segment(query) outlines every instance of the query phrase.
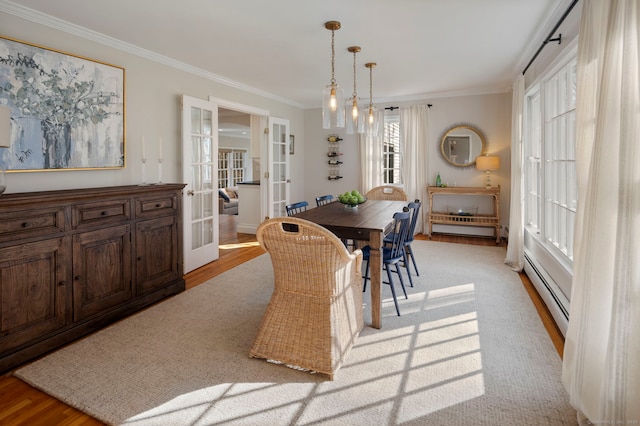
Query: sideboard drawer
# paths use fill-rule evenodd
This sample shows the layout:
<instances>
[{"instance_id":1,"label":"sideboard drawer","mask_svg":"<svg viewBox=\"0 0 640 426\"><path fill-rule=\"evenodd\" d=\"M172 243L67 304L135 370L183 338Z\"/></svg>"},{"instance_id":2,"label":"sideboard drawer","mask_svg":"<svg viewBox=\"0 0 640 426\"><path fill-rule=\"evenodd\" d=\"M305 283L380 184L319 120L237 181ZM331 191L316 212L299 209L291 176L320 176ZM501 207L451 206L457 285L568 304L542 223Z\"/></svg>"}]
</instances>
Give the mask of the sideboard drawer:
<instances>
[{"instance_id":1,"label":"sideboard drawer","mask_svg":"<svg viewBox=\"0 0 640 426\"><path fill-rule=\"evenodd\" d=\"M73 207L72 216L72 224L74 228L82 228L82 227L116 223L131 220L130 199L122 199L120 200L115 200L77 205Z\"/></svg>"},{"instance_id":2,"label":"sideboard drawer","mask_svg":"<svg viewBox=\"0 0 640 426\"><path fill-rule=\"evenodd\" d=\"M42 235L57 234L65 231L64 210L61 208L51 208L47 209L0 213L0 241L12 241L36 235L38 236Z\"/></svg>"},{"instance_id":3,"label":"sideboard drawer","mask_svg":"<svg viewBox=\"0 0 640 426\"><path fill-rule=\"evenodd\" d=\"M170 195L165 195L153 197L141 197L136 199L136 218L145 218L162 216L167 215L173 215L177 213L178 200L176 194L168 194Z\"/></svg>"}]
</instances>

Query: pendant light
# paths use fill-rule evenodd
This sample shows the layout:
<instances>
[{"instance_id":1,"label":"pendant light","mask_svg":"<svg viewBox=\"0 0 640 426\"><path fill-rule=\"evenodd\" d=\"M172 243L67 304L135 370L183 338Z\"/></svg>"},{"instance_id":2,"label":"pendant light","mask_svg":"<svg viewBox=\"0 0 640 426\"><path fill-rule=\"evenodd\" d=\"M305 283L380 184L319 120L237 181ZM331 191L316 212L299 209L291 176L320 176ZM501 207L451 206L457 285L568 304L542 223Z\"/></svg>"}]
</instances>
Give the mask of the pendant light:
<instances>
[{"instance_id":1,"label":"pendant light","mask_svg":"<svg viewBox=\"0 0 640 426\"><path fill-rule=\"evenodd\" d=\"M345 126L344 95L342 90L335 81L335 56L334 37L335 31L341 28L340 22L336 21L329 21L325 23L325 28L331 31L332 35L331 42L331 79L330 84L326 86L323 92L323 129L344 128Z\"/></svg>"},{"instance_id":2,"label":"pendant light","mask_svg":"<svg viewBox=\"0 0 640 426\"><path fill-rule=\"evenodd\" d=\"M376 137L378 134L379 121L377 115L377 109L373 106L372 85L372 72L373 68L378 64L374 63L366 63L365 66L369 68L370 74L370 99L368 107L366 116L364 122L364 129L367 136L372 137Z\"/></svg>"},{"instance_id":3,"label":"pendant light","mask_svg":"<svg viewBox=\"0 0 640 426\"><path fill-rule=\"evenodd\" d=\"M348 99L345 106L346 124L346 132L349 134L364 133L364 128L363 115L358 104L358 99L356 87L356 54L361 51L361 47L357 46L350 46L347 50L353 54L353 71L354 75L353 82L353 92L352 97Z\"/></svg>"}]
</instances>

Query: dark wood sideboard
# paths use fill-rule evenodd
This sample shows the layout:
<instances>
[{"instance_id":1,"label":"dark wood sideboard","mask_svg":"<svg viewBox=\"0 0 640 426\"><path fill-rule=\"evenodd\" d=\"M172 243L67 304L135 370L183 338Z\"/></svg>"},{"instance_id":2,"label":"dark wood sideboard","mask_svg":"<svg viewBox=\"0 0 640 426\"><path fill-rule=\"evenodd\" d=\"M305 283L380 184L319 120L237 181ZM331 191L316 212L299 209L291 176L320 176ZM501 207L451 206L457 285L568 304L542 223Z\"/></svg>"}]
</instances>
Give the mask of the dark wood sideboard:
<instances>
[{"instance_id":1,"label":"dark wood sideboard","mask_svg":"<svg viewBox=\"0 0 640 426\"><path fill-rule=\"evenodd\" d=\"M3 372L116 321L168 296L184 291L182 241L182 183L144 186L136 185L0 195L0 372Z\"/></svg>"}]
</instances>

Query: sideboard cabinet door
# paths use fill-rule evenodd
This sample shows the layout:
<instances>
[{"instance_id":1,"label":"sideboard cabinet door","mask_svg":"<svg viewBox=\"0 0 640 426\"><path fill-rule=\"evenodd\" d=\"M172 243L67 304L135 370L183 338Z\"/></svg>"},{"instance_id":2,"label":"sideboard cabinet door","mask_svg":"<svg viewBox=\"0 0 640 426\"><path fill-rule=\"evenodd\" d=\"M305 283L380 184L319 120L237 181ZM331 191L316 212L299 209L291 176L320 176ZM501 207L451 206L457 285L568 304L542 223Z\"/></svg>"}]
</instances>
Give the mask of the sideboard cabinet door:
<instances>
[{"instance_id":1,"label":"sideboard cabinet door","mask_svg":"<svg viewBox=\"0 0 640 426\"><path fill-rule=\"evenodd\" d=\"M136 226L136 297L166 287L167 284L180 278L180 269L178 251L178 227L175 215L166 217L138 222Z\"/></svg>"},{"instance_id":2,"label":"sideboard cabinet door","mask_svg":"<svg viewBox=\"0 0 640 426\"><path fill-rule=\"evenodd\" d=\"M70 241L68 237L49 239L0 249L0 354L24 344L41 338L65 326L71 319L67 312L67 307L71 305L70 258Z\"/></svg>"},{"instance_id":3,"label":"sideboard cabinet door","mask_svg":"<svg viewBox=\"0 0 640 426\"><path fill-rule=\"evenodd\" d=\"M122 225L93 231L83 232L74 236L73 249L73 255L74 321L79 321L93 315L105 312L122 304L132 297L131 262L131 246L130 225Z\"/></svg>"}]
</instances>

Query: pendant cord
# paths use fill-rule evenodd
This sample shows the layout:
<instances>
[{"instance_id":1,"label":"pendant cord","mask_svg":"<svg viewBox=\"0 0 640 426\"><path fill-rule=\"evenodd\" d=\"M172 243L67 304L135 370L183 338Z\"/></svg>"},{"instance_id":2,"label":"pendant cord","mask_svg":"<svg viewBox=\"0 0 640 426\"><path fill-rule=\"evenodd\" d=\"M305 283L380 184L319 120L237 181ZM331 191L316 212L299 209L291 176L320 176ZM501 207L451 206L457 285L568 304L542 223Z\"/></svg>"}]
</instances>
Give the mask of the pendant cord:
<instances>
[{"instance_id":1,"label":"pendant cord","mask_svg":"<svg viewBox=\"0 0 640 426\"><path fill-rule=\"evenodd\" d=\"M355 103L357 101L356 82L356 53L358 53L354 50L353 54L354 58L353 65L354 81L353 90L353 97Z\"/></svg>"},{"instance_id":2,"label":"pendant cord","mask_svg":"<svg viewBox=\"0 0 640 426\"><path fill-rule=\"evenodd\" d=\"M332 70L331 85L334 86L336 81L335 78L335 55L334 38L335 30L332 29L331 48L332 53L331 56L331 68Z\"/></svg>"}]
</instances>

